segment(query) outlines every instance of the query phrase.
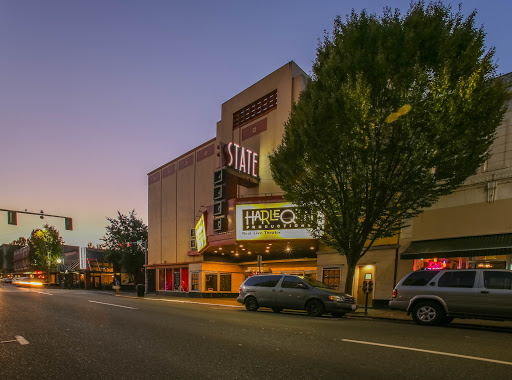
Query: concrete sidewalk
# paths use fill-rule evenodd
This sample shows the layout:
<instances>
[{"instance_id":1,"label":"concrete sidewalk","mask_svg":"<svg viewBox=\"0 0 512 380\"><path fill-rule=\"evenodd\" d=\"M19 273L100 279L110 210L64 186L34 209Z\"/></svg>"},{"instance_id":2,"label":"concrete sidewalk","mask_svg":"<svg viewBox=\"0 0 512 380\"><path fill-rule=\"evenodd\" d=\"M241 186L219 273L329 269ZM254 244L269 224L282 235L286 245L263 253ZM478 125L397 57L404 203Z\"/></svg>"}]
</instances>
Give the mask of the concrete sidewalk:
<instances>
[{"instance_id":1,"label":"concrete sidewalk","mask_svg":"<svg viewBox=\"0 0 512 380\"><path fill-rule=\"evenodd\" d=\"M157 301L199 304L240 308L245 308L242 304L238 303L235 298L201 298L179 297L173 297L150 294L146 294L144 298ZM346 317L353 318L364 318L403 321L408 321L412 322L411 316L402 311L397 310L385 309L368 308L366 316L364 306L359 306L356 312L348 313ZM456 318L450 325L458 325L468 327L486 327L512 329L512 321L494 321L471 319L460 319ZM120 296L138 298L135 293L121 292Z\"/></svg>"}]
</instances>

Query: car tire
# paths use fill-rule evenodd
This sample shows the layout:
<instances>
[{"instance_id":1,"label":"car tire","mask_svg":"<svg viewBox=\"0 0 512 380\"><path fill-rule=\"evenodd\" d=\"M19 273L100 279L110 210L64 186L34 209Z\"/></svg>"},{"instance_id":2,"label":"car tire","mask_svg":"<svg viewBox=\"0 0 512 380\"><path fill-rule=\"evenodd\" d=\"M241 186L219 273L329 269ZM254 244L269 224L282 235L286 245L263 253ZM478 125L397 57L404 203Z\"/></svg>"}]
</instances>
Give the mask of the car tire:
<instances>
[{"instance_id":1,"label":"car tire","mask_svg":"<svg viewBox=\"0 0 512 380\"><path fill-rule=\"evenodd\" d=\"M337 318L341 318L341 317L345 316L346 313L342 312L334 312L336 313L331 313L333 317Z\"/></svg>"},{"instance_id":2,"label":"car tire","mask_svg":"<svg viewBox=\"0 0 512 380\"><path fill-rule=\"evenodd\" d=\"M245 299L245 306L248 311L257 311L259 307L258 303L255 297L251 296Z\"/></svg>"},{"instance_id":3,"label":"car tire","mask_svg":"<svg viewBox=\"0 0 512 380\"><path fill-rule=\"evenodd\" d=\"M280 308L272 308L273 312L278 313L279 313L283 310Z\"/></svg>"},{"instance_id":4,"label":"car tire","mask_svg":"<svg viewBox=\"0 0 512 380\"><path fill-rule=\"evenodd\" d=\"M322 302L318 300L311 300L306 306L306 312L307 312L309 316L315 317L319 317L323 315L325 310L325 308Z\"/></svg>"},{"instance_id":5,"label":"car tire","mask_svg":"<svg viewBox=\"0 0 512 380\"><path fill-rule=\"evenodd\" d=\"M445 313L442 307L439 303L430 301L426 301L418 303L413 309L412 312L412 319L417 323L421 325L433 326L441 324L445 319Z\"/></svg>"}]
</instances>

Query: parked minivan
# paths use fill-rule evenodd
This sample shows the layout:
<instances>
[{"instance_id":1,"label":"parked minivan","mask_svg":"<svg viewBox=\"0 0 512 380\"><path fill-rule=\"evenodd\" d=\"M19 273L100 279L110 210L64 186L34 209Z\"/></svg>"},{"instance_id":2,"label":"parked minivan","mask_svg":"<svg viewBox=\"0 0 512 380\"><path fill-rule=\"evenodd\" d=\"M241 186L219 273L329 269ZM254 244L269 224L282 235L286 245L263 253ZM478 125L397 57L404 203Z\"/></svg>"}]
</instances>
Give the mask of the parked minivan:
<instances>
[{"instance_id":1,"label":"parked minivan","mask_svg":"<svg viewBox=\"0 0 512 380\"><path fill-rule=\"evenodd\" d=\"M355 298L347 294L340 293L330 288L321 282L307 277L292 275L256 275L246 279L240 288L239 295L237 301L245 306L248 311L255 311L260 307L266 307L271 308L275 312L279 312L284 309L305 310L311 316L317 317L322 316L326 311L336 317L342 317L346 312L351 312L357 309Z\"/></svg>"},{"instance_id":2,"label":"parked minivan","mask_svg":"<svg viewBox=\"0 0 512 380\"><path fill-rule=\"evenodd\" d=\"M393 292L393 297L389 304L391 309L397 309L406 311L416 323L424 325L434 325L451 322L455 318L472 318L498 320L512 320L512 271L508 270L486 269L456 269L454 270L421 270L409 273L398 283Z\"/></svg>"}]
</instances>

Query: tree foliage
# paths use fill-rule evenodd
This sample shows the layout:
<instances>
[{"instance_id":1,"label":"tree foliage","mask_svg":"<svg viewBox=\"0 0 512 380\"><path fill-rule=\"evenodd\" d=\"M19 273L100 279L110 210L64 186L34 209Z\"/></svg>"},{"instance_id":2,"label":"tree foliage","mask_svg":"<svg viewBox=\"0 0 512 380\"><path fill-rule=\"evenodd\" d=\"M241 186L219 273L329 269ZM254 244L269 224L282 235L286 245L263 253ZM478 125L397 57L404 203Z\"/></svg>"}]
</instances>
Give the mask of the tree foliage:
<instances>
[{"instance_id":1,"label":"tree foliage","mask_svg":"<svg viewBox=\"0 0 512 380\"><path fill-rule=\"evenodd\" d=\"M316 231L321 240L347 257L348 273L345 291L351 292L354 272L358 261L378 238L394 236L413 217L462 184L467 177L474 174L487 158L496 130L504 115L507 97L506 86L496 75L496 67L493 62L494 48L486 50L484 43L484 29L475 27L475 11L467 17L438 2L427 4L418 2L411 5L406 15L386 7L382 16L354 11L343 20L338 16L335 21L333 34L325 36L318 48L312 78L294 106L286 125L282 143L270 157L273 178L285 193L286 198L301 207L323 213L326 221L323 231Z\"/></svg>"},{"instance_id":2,"label":"tree foliage","mask_svg":"<svg viewBox=\"0 0 512 380\"><path fill-rule=\"evenodd\" d=\"M117 218L107 218L110 224L106 228L106 235L101 240L105 243L101 246L106 250L106 257L109 262L113 263L118 270L122 268L127 272L136 276L140 276L140 271L145 262L145 252L144 245L136 242L146 242L148 235L148 228L141 219L137 219L134 209L128 215L124 215L119 212Z\"/></svg>"},{"instance_id":3,"label":"tree foliage","mask_svg":"<svg viewBox=\"0 0 512 380\"><path fill-rule=\"evenodd\" d=\"M27 239L24 237L21 236L17 239L13 240L10 244L12 245L16 245L22 247L26 246L27 244Z\"/></svg>"},{"instance_id":4,"label":"tree foliage","mask_svg":"<svg viewBox=\"0 0 512 380\"><path fill-rule=\"evenodd\" d=\"M48 270L55 269L57 264L57 259L61 257L63 241L55 227L46 224L42 228L33 230L28 240L28 245L30 248L30 261L37 269L44 270Z\"/></svg>"}]
</instances>

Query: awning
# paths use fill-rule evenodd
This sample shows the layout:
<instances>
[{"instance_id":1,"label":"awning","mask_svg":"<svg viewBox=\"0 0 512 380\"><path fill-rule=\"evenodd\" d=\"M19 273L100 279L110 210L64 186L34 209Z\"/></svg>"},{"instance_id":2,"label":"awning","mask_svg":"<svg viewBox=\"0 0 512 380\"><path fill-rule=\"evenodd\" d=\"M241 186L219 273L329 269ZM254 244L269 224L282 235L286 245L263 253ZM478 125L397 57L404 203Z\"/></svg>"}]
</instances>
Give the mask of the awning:
<instances>
[{"instance_id":1,"label":"awning","mask_svg":"<svg viewBox=\"0 0 512 380\"><path fill-rule=\"evenodd\" d=\"M453 257L463 257L482 256L512 254L512 233L510 234L500 234L492 235L472 236L453 238L432 240L414 241L411 244L401 255L401 259L416 259L442 257L446 258Z\"/></svg>"}]
</instances>

